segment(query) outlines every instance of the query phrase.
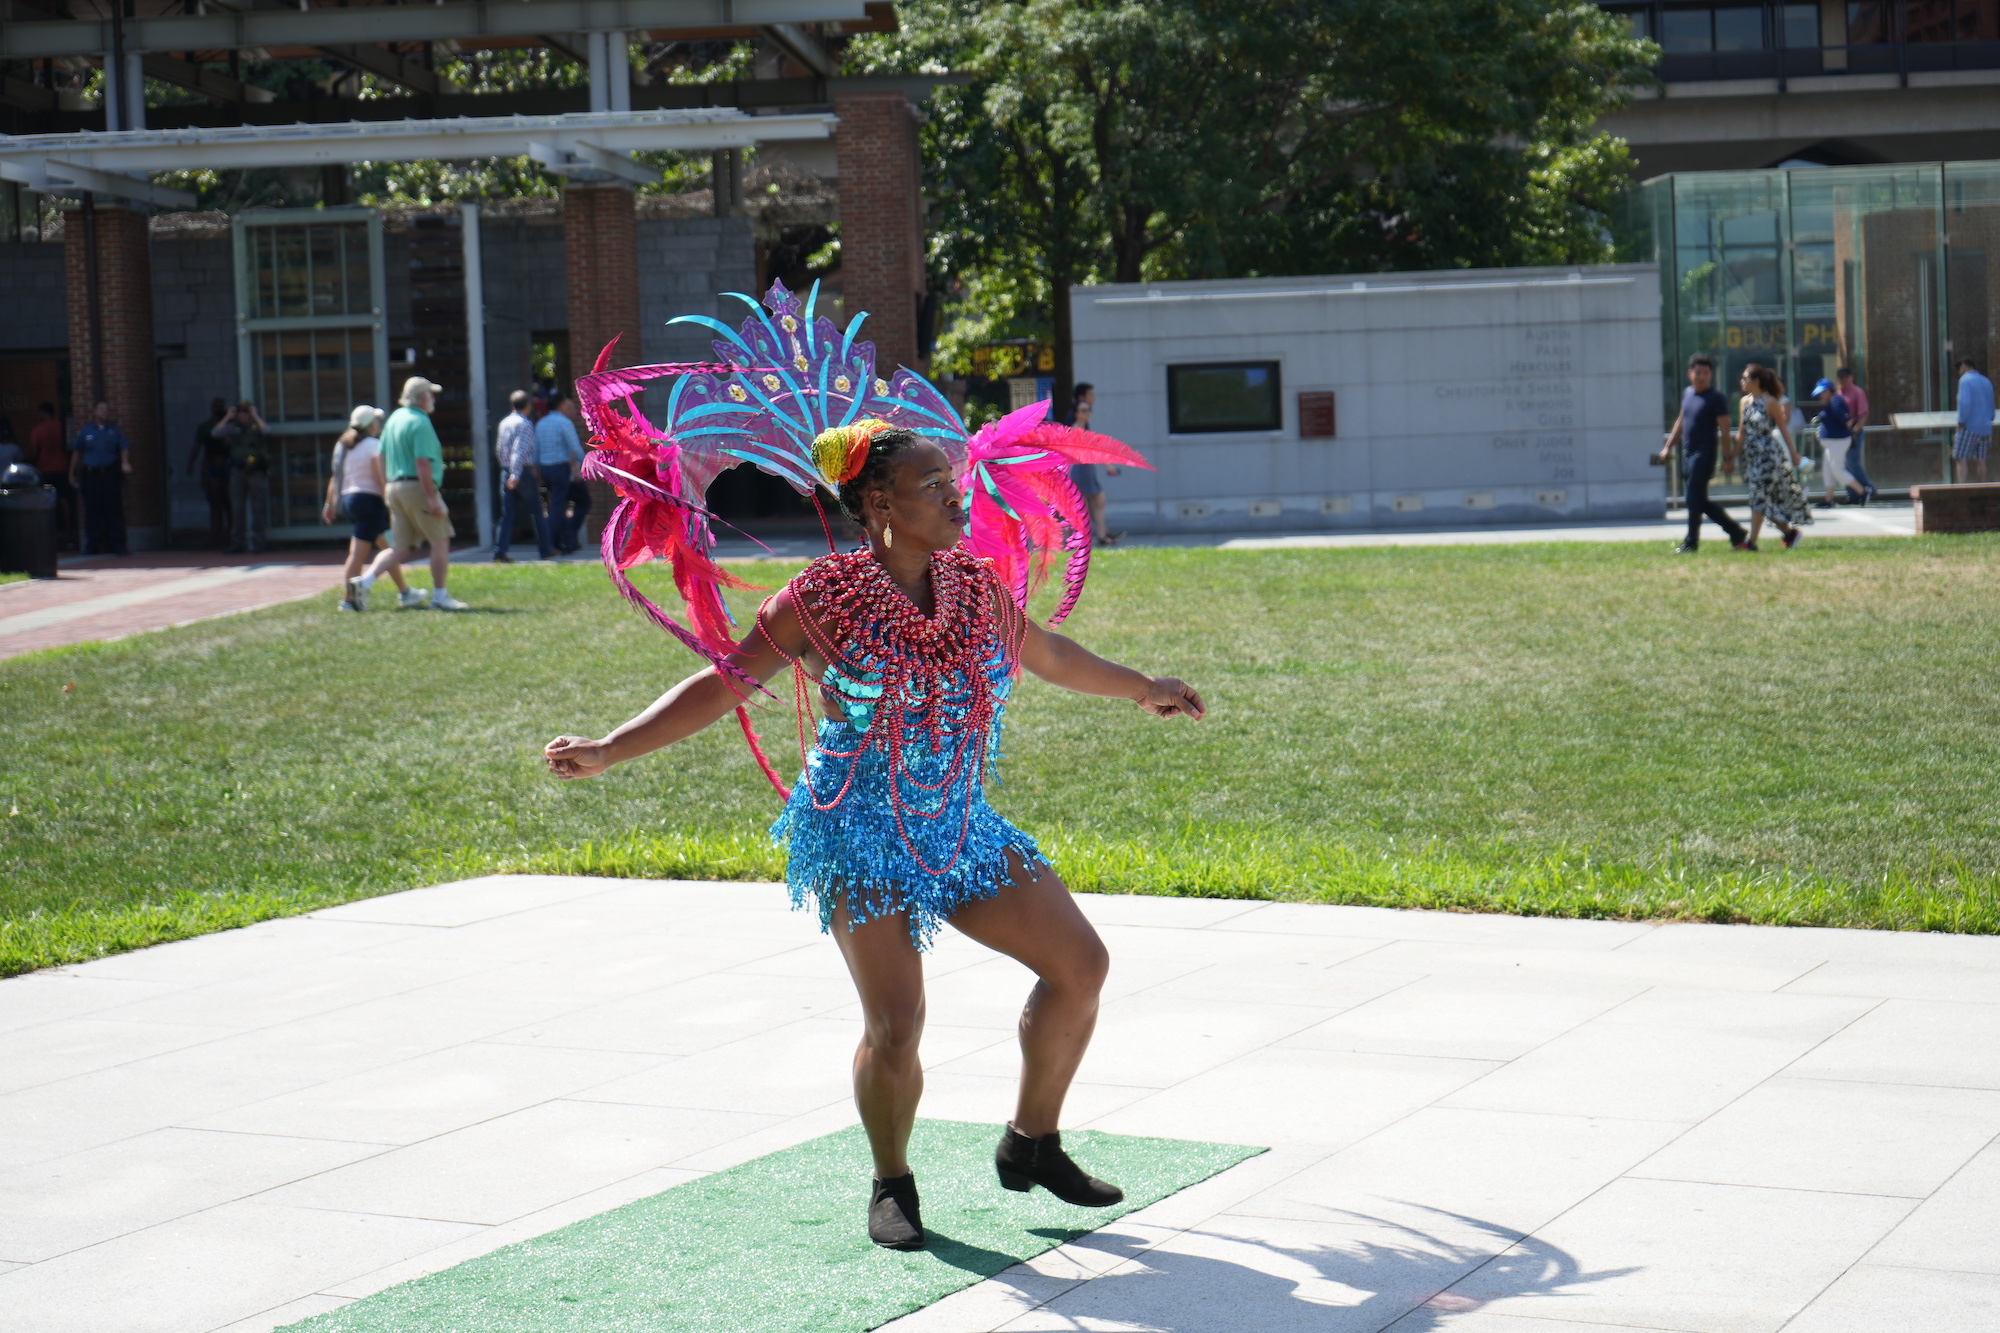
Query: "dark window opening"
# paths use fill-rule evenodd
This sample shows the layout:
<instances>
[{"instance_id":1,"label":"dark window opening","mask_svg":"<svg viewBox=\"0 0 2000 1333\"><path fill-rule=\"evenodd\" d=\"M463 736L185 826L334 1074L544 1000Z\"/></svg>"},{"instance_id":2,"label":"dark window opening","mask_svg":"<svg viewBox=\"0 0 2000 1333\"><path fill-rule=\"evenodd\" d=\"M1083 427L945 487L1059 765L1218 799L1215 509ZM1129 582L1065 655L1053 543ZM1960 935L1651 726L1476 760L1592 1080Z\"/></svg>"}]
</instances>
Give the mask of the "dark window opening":
<instances>
[{"instance_id":1,"label":"dark window opening","mask_svg":"<svg viewBox=\"0 0 2000 1333\"><path fill-rule=\"evenodd\" d=\"M1280 430L1282 426L1280 367L1277 361L1193 364L1167 367L1170 433L1182 434Z\"/></svg>"}]
</instances>

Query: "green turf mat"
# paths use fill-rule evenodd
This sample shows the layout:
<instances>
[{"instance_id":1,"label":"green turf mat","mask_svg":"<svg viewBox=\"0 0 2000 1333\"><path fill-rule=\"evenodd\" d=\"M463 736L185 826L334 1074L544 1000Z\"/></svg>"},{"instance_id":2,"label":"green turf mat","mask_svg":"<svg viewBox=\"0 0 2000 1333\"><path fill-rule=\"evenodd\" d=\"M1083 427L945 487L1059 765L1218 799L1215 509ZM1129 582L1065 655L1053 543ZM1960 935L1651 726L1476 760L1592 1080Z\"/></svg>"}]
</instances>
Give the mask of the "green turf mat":
<instances>
[{"instance_id":1,"label":"green turf mat","mask_svg":"<svg viewBox=\"0 0 2000 1333\"><path fill-rule=\"evenodd\" d=\"M869 1170L866 1142L858 1126L783 1150L366 1298L347 1307L289 1326L304 1333L714 1333L718 1330L829 1333L873 1329L1261 1153L1264 1148L1066 1131L1063 1145L1089 1170L1121 1185L1128 1197L1115 1207L1091 1211L1066 1205L1039 1189L1022 1196L999 1188L991 1161L1000 1126L920 1119L911 1146L930 1246L920 1253L878 1250L864 1234Z\"/></svg>"}]
</instances>

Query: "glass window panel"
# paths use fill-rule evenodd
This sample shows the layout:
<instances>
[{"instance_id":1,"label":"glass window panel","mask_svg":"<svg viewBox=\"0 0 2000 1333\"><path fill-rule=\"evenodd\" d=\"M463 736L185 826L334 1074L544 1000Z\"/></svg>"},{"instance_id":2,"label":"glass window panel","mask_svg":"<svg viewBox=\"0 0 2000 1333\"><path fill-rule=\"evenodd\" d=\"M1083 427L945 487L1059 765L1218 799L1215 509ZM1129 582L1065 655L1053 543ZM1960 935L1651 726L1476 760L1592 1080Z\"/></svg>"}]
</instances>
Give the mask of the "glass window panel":
<instances>
[{"instance_id":1,"label":"glass window panel","mask_svg":"<svg viewBox=\"0 0 2000 1333\"><path fill-rule=\"evenodd\" d=\"M372 292L369 263L368 230L364 224L354 223L343 227L343 241L347 278L347 310L351 313L366 313L372 310Z\"/></svg>"},{"instance_id":2,"label":"glass window panel","mask_svg":"<svg viewBox=\"0 0 2000 1333\"><path fill-rule=\"evenodd\" d=\"M279 367L278 380L281 403L278 417L267 419L290 421L307 421L316 419L313 376L313 334L309 331L289 331L274 335L278 343L277 356Z\"/></svg>"},{"instance_id":3,"label":"glass window panel","mask_svg":"<svg viewBox=\"0 0 2000 1333\"><path fill-rule=\"evenodd\" d=\"M1904 9L1905 38L1911 42L1945 42L1953 39L1953 0L1906 0Z\"/></svg>"},{"instance_id":4,"label":"glass window panel","mask_svg":"<svg viewBox=\"0 0 2000 1333\"><path fill-rule=\"evenodd\" d=\"M1817 4L1785 4L1783 8L1782 17L1784 44L1789 48L1817 48L1820 44L1819 13Z\"/></svg>"},{"instance_id":5,"label":"glass window panel","mask_svg":"<svg viewBox=\"0 0 2000 1333\"><path fill-rule=\"evenodd\" d=\"M1849 45L1864 45L1884 43L1890 40L1890 10L1887 3L1850 1L1847 7L1848 17L1847 41Z\"/></svg>"},{"instance_id":6,"label":"glass window panel","mask_svg":"<svg viewBox=\"0 0 2000 1333\"><path fill-rule=\"evenodd\" d=\"M1707 52L1713 49L1710 11L1706 9L1693 10L1667 10L1662 15L1662 47L1669 54Z\"/></svg>"},{"instance_id":7,"label":"glass window panel","mask_svg":"<svg viewBox=\"0 0 2000 1333\"><path fill-rule=\"evenodd\" d=\"M1957 0L1954 9L1954 34L1958 41L2000 41L2000 0Z\"/></svg>"},{"instance_id":8,"label":"glass window panel","mask_svg":"<svg viewBox=\"0 0 2000 1333\"><path fill-rule=\"evenodd\" d=\"M1199 433L1278 430L1282 427L1279 363L1271 362L1219 363L1172 366L1168 368L1170 431L1174 433Z\"/></svg>"},{"instance_id":9,"label":"glass window panel","mask_svg":"<svg viewBox=\"0 0 2000 1333\"><path fill-rule=\"evenodd\" d=\"M313 226L306 229L308 242L311 313L315 315L344 314L346 276L343 270L339 229L334 226Z\"/></svg>"},{"instance_id":10,"label":"glass window panel","mask_svg":"<svg viewBox=\"0 0 2000 1333\"><path fill-rule=\"evenodd\" d=\"M1622 15L1629 24L1633 36L1644 39L1652 37L1652 28L1650 11L1642 9L1622 11Z\"/></svg>"},{"instance_id":11,"label":"glass window panel","mask_svg":"<svg viewBox=\"0 0 2000 1333\"><path fill-rule=\"evenodd\" d=\"M1955 403L1958 358L1969 357L1984 374L1993 375L1993 354L2000 349L2000 165L1986 164L1946 164L1944 189L1947 260L1948 373Z\"/></svg>"},{"instance_id":12,"label":"glass window panel","mask_svg":"<svg viewBox=\"0 0 2000 1333\"><path fill-rule=\"evenodd\" d=\"M1763 11L1761 7L1731 7L1714 10L1715 49L1719 51L1755 51L1764 48L1764 34Z\"/></svg>"}]
</instances>

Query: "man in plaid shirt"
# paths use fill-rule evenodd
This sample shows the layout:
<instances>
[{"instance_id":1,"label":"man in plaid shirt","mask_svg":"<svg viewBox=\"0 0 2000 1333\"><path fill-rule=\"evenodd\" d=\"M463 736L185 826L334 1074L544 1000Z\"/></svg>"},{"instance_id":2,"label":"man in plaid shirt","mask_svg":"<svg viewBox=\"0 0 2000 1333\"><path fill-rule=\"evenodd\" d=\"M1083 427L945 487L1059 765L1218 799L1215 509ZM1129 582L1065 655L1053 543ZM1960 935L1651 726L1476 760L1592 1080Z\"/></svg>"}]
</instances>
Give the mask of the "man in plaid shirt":
<instances>
[{"instance_id":1,"label":"man in plaid shirt","mask_svg":"<svg viewBox=\"0 0 2000 1333\"><path fill-rule=\"evenodd\" d=\"M554 554L540 492L541 476L535 461L536 441L534 426L526 414L532 396L522 389L510 395L511 412L498 426L496 452L504 483L502 517L495 530L495 546L492 557L494 563L512 563L508 549L520 509L525 505L531 517L541 559L549 560Z\"/></svg>"}]
</instances>

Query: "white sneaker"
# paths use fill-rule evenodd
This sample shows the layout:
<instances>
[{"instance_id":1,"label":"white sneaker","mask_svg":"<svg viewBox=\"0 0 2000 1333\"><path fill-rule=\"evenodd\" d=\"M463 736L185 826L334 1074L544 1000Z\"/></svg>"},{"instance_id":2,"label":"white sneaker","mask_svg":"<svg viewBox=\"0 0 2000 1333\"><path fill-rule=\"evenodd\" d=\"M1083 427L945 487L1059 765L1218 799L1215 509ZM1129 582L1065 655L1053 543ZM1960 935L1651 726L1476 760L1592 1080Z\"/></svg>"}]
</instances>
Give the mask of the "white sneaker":
<instances>
[{"instance_id":1,"label":"white sneaker","mask_svg":"<svg viewBox=\"0 0 2000 1333\"><path fill-rule=\"evenodd\" d=\"M429 600L420 590L412 588L404 591L399 598L399 607L406 609L423 609L429 604Z\"/></svg>"},{"instance_id":2,"label":"white sneaker","mask_svg":"<svg viewBox=\"0 0 2000 1333\"><path fill-rule=\"evenodd\" d=\"M357 613L362 609L351 599L343 599L338 606L338 610L342 612Z\"/></svg>"},{"instance_id":3,"label":"white sneaker","mask_svg":"<svg viewBox=\"0 0 2000 1333\"><path fill-rule=\"evenodd\" d=\"M447 593L438 591L433 593L431 600L432 607L439 610L453 612L470 610L469 605L452 597Z\"/></svg>"},{"instance_id":4,"label":"white sneaker","mask_svg":"<svg viewBox=\"0 0 2000 1333\"><path fill-rule=\"evenodd\" d=\"M352 611L361 612L366 611L366 602L368 591L368 584L358 577L346 581L345 591L347 595L344 602Z\"/></svg>"}]
</instances>

